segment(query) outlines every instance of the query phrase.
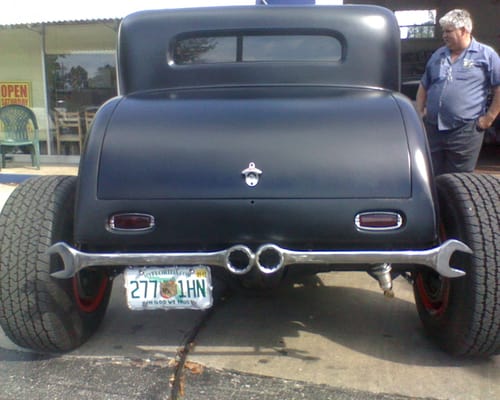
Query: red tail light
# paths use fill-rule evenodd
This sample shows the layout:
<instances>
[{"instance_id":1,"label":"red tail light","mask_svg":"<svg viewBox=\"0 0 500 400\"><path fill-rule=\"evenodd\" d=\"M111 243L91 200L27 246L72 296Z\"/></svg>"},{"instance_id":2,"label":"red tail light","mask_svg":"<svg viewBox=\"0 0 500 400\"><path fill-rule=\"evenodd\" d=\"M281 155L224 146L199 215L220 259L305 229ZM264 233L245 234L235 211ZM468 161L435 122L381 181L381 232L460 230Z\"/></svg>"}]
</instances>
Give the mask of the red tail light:
<instances>
[{"instance_id":1,"label":"red tail light","mask_svg":"<svg viewBox=\"0 0 500 400\"><path fill-rule=\"evenodd\" d=\"M144 231L153 229L155 226L155 220L153 216L147 214L137 213L122 213L113 215L109 218L108 225L109 230L114 231L128 231L132 232L137 231Z\"/></svg>"},{"instance_id":2,"label":"red tail light","mask_svg":"<svg viewBox=\"0 0 500 400\"><path fill-rule=\"evenodd\" d=\"M403 218L401 214L394 212L385 212L380 211L376 212L366 212L356 215L355 220L355 224L358 229L363 230L370 230L377 231L392 230L399 229L403 224Z\"/></svg>"}]
</instances>

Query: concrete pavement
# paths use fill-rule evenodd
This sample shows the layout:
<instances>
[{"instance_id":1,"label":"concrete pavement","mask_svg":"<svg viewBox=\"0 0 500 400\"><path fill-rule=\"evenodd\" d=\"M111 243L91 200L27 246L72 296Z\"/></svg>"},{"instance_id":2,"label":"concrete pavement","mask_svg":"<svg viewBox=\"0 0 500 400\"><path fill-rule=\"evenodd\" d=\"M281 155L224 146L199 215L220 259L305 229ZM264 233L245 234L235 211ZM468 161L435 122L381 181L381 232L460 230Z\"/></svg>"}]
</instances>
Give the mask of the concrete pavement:
<instances>
[{"instance_id":1,"label":"concrete pavement","mask_svg":"<svg viewBox=\"0 0 500 400\"><path fill-rule=\"evenodd\" d=\"M374 395L387 395L386 399L405 397L415 399L492 400L500 397L500 356L484 360L467 360L450 357L440 351L424 337L414 306L410 286L403 280L395 281L396 299L388 300L382 296L375 281L364 274L332 273L321 274L319 280L282 288L271 294L250 296L231 294L216 306L208 318L201 312L175 311L167 313L159 311L133 312L126 308L122 279L115 280L109 311L99 331L82 347L53 361L59 370L60 364L71 363L77 370L93 364L99 372L104 367L136 370L137 385L142 385L154 368L162 368L163 380L171 379L179 352L190 336L194 337L186 362L187 368L182 382L183 391L193 393L195 388L213 394L228 391L227 387L211 387L212 382L222 375L235 375L240 382L259 376L274 378L277 385L310 385L327 393L327 389ZM88 382L78 384L73 371L55 373L48 382L56 388L63 376L79 388L95 394L100 394L103 386L89 386ZM51 364L30 360L34 368L51 369ZM0 335L0 347L16 348ZM255 395L259 389L258 385L242 388ZM228 399L214 395L206 398ZM305 398L339 398L326 396ZM97 376L85 378L94 382Z\"/></svg>"}]
</instances>

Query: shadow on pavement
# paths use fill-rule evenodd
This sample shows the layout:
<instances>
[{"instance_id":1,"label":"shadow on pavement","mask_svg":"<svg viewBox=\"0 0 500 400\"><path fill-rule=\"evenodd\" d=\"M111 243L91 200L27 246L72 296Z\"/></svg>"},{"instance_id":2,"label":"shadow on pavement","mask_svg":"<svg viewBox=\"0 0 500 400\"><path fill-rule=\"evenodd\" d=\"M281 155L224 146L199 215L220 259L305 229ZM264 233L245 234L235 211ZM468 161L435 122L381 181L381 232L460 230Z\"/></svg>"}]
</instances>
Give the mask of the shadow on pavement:
<instances>
[{"instance_id":1,"label":"shadow on pavement","mask_svg":"<svg viewBox=\"0 0 500 400\"><path fill-rule=\"evenodd\" d=\"M387 300L377 289L377 283L373 281L374 290L341 286L323 286L313 279L306 282L279 288L272 292L228 293L218 303L207 322L203 322L204 313L195 311L158 311L136 312L128 310L125 305L125 296L121 282L115 282L114 293L108 312L100 329L89 342L73 353L79 355L103 354L103 348L108 356L134 357L173 357L180 346L193 329L202 328L196 340L195 355L200 356L258 356L260 363L265 364L275 357L303 360L313 364L322 354L309 350L309 343L303 344L297 340L306 334L321 338L329 344L379 359L408 365L461 367L482 365L489 360L460 359L452 357L438 350L426 337L422 328L413 302L410 285L401 279L397 279L396 298Z\"/></svg>"},{"instance_id":2,"label":"shadow on pavement","mask_svg":"<svg viewBox=\"0 0 500 400\"><path fill-rule=\"evenodd\" d=\"M285 345L292 338L298 338L306 333L321 337L332 343L368 356L384 360L408 365L427 366L472 366L488 363L488 360L454 358L438 350L426 337L420 323L414 303L400 298L386 299L377 291L348 287L324 286L299 286L280 289L272 294L254 296L237 294L232 295L216 310L209 323L209 329L201 333L196 350L197 356L210 354L224 356L225 350L218 352L217 348L234 350L241 349L240 355L257 355L263 358L259 361L265 365L267 356L281 356L309 361L312 366L319 358L317 353L311 353L305 348L295 348ZM235 355L233 351L229 351L230 355ZM409 286L405 281L401 284Z\"/></svg>"}]
</instances>

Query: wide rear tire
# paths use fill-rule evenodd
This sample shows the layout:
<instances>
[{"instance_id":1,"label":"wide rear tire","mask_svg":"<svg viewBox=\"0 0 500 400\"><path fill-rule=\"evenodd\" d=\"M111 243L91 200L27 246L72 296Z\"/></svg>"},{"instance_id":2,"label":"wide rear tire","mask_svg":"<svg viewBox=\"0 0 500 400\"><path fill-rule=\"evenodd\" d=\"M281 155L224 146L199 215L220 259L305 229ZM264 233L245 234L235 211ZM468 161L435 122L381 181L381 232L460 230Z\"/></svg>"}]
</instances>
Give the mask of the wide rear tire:
<instances>
[{"instance_id":1,"label":"wide rear tire","mask_svg":"<svg viewBox=\"0 0 500 400\"><path fill-rule=\"evenodd\" d=\"M498 238L500 207L500 181L493 176L469 174L450 174L437 177L436 182L439 202L443 239L455 238L464 242L474 251L472 255L456 252L452 259L451 264L465 271L466 275L460 278L449 279L441 277L435 272L428 270L415 273L414 288L416 303L419 315L426 331L444 350L454 355L485 356L496 354L500 351L500 242Z\"/></svg>"},{"instance_id":2,"label":"wide rear tire","mask_svg":"<svg viewBox=\"0 0 500 400\"><path fill-rule=\"evenodd\" d=\"M75 349L88 339L97 329L102 319L108 304L112 284L108 276L102 271L83 270L74 278L63 280L53 278L50 274L63 268L59 256L48 256L45 251L53 244L60 241L73 245L73 218L75 197L76 177L68 176L47 176L28 179L17 187L7 201L0 215L0 324L8 337L17 345L42 352L60 352Z\"/></svg>"}]
</instances>

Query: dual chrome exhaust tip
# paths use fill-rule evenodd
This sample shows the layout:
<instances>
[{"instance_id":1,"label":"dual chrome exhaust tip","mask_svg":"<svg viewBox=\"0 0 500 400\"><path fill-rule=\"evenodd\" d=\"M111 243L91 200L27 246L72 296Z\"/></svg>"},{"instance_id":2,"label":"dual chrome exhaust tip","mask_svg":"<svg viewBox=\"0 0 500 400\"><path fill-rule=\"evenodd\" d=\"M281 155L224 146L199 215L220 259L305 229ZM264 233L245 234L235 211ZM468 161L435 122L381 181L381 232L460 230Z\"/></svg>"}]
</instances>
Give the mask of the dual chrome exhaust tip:
<instances>
[{"instance_id":1,"label":"dual chrome exhaust tip","mask_svg":"<svg viewBox=\"0 0 500 400\"><path fill-rule=\"evenodd\" d=\"M280 270L284 265L284 253L278 246L271 244L267 244L260 247L256 253L253 253L251 249L243 245L237 245L228 249L225 259L225 267L234 274L241 275L248 273L252 269L254 265L264 274L271 274Z\"/></svg>"}]
</instances>

